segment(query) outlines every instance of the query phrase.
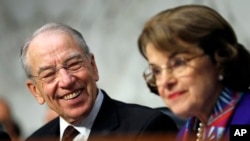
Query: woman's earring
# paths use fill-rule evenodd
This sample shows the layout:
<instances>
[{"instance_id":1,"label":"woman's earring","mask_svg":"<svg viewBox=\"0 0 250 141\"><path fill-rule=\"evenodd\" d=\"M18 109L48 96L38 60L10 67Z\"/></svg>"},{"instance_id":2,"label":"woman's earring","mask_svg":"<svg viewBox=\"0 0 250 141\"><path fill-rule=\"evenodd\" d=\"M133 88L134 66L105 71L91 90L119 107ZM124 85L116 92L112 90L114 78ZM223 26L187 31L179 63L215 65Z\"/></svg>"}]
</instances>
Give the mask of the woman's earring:
<instances>
[{"instance_id":1,"label":"woman's earring","mask_svg":"<svg viewBox=\"0 0 250 141\"><path fill-rule=\"evenodd\" d=\"M219 81L222 81L224 78L222 74L221 73L218 77Z\"/></svg>"}]
</instances>

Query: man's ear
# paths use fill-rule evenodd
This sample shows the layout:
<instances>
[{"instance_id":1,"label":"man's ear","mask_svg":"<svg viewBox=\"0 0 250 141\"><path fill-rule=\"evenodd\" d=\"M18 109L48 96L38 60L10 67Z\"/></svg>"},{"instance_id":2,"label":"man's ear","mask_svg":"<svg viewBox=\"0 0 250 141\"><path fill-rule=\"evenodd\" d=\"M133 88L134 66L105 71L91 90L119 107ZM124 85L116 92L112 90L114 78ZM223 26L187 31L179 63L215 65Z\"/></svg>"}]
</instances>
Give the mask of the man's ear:
<instances>
[{"instance_id":1,"label":"man's ear","mask_svg":"<svg viewBox=\"0 0 250 141\"><path fill-rule=\"evenodd\" d=\"M40 91L37 87L36 84L35 85L33 81L29 79L29 80L26 81L26 85L34 97L35 97L39 104L41 104L41 105L45 103L45 101Z\"/></svg>"},{"instance_id":2,"label":"man's ear","mask_svg":"<svg viewBox=\"0 0 250 141\"><path fill-rule=\"evenodd\" d=\"M94 55L92 54L90 54L90 62L91 60L90 64L91 64L94 75L96 81L100 80L99 79L99 76L98 69L96 64Z\"/></svg>"}]
</instances>

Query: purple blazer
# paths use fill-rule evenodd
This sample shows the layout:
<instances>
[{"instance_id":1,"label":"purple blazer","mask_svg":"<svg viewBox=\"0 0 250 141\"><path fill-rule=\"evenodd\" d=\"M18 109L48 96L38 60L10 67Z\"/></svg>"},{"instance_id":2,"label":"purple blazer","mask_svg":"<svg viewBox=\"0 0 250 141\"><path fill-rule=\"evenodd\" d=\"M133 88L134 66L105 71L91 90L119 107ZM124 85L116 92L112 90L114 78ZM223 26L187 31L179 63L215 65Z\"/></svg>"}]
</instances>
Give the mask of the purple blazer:
<instances>
[{"instance_id":1,"label":"purple blazer","mask_svg":"<svg viewBox=\"0 0 250 141\"><path fill-rule=\"evenodd\" d=\"M238 103L238 104L235 108L234 112L232 116L232 118L228 125L226 129L226 133L225 137L229 140L230 134L230 125L250 125L250 109L249 111L250 105L250 93L248 92L243 95L241 99Z\"/></svg>"}]
</instances>

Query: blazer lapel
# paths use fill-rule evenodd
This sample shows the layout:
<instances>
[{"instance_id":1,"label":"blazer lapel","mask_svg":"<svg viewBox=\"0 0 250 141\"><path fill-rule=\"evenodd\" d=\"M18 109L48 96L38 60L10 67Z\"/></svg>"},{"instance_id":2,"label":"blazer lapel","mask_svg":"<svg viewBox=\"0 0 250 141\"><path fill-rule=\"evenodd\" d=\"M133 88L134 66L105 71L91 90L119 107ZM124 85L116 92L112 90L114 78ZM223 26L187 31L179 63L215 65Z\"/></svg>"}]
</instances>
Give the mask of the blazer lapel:
<instances>
[{"instance_id":1,"label":"blazer lapel","mask_svg":"<svg viewBox=\"0 0 250 141\"><path fill-rule=\"evenodd\" d=\"M245 112L249 110L249 108L250 94L248 93L244 93L242 97L241 98L241 99L236 107L236 108L233 114L231 121L226 130L226 133L229 138L230 130L230 125L243 125L250 124L250 112ZM244 112L244 117L243 115Z\"/></svg>"}]
</instances>

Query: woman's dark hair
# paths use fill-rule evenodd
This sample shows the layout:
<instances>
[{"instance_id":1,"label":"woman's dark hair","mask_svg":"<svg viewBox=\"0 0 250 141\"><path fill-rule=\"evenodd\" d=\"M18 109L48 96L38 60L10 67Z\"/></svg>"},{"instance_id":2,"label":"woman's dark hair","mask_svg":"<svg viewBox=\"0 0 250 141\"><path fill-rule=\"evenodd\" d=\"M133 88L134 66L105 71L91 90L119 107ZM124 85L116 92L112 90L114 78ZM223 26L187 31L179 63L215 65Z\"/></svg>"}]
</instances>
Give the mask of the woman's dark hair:
<instances>
[{"instance_id":1,"label":"woman's dark hair","mask_svg":"<svg viewBox=\"0 0 250 141\"><path fill-rule=\"evenodd\" d=\"M208 7L200 5L186 5L166 10L161 12L153 17L145 24L142 32L139 37L138 41L139 51L146 60L145 49L147 43L151 43L158 49L164 51L171 51L176 49L182 46L181 43L185 43L197 45L201 49L205 52L205 54L209 55L212 61L221 69L221 73L224 78L221 82L223 86L239 91L247 91L250 83L250 55L247 49L237 41L237 38L234 31L228 22L218 13L214 10ZM153 93L157 93L157 89L152 87L148 85Z\"/></svg>"}]
</instances>

